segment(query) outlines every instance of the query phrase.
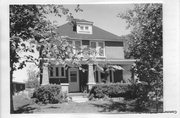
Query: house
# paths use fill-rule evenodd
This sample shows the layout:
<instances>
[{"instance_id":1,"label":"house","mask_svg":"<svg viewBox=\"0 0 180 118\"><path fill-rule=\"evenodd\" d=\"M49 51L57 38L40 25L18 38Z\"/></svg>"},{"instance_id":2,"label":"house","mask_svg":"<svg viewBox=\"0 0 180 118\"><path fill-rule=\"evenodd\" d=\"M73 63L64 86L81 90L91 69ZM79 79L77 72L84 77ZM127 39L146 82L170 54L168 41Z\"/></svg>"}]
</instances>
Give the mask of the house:
<instances>
[{"instance_id":1,"label":"house","mask_svg":"<svg viewBox=\"0 0 180 118\"><path fill-rule=\"evenodd\" d=\"M75 19L71 22L69 22L59 27L58 27L57 31L62 38L66 39L71 44L73 44L76 49L80 48L84 48L88 47L95 50L100 53L98 53L94 54L96 58L96 63L101 64L106 64L111 65L112 68L116 68L113 70L109 69L107 73L102 72L100 67L98 65L91 63L79 62L83 65L81 66L87 71L84 71L78 68L66 68L62 66L54 66L49 69L48 67L44 67L43 70L43 80L42 84L61 84L63 91L72 92L82 92L87 89L91 89L91 87L97 83L101 83L104 82L104 78L106 77L106 82L114 83L119 82L128 82L132 75L130 70L132 65L135 61L134 59L125 59L124 56L123 39L120 37L116 35L102 29L92 24L94 23L89 21L79 19Z\"/></svg>"},{"instance_id":2,"label":"house","mask_svg":"<svg viewBox=\"0 0 180 118\"><path fill-rule=\"evenodd\" d=\"M16 92L17 93L21 91L25 90L25 83L23 82L17 82L13 81L12 85L13 83L13 96Z\"/></svg>"}]
</instances>

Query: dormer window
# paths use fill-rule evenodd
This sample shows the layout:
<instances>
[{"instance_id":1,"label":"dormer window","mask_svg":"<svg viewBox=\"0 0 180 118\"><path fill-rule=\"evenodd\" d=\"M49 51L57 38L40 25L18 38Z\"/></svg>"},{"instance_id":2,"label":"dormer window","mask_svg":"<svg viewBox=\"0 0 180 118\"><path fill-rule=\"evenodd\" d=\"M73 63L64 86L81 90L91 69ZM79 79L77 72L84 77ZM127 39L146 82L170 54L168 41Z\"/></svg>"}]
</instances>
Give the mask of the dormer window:
<instances>
[{"instance_id":1,"label":"dormer window","mask_svg":"<svg viewBox=\"0 0 180 118\"><path fill-rule=\"evenodd\" d=\"M77 30L77 33L82 34L92 34L92 25L84 24L77 24L77 28L76 26Z\"/></svg>"},{"instance_id":2,"label":"dormer window","mask_svg":"<svg viewBox=\"0 0 180 118\"><path fill-rule=\"evenodd\" d=\"M79 34L92 34L93 33L92 29L93 31L93 22L81 19L73 19L72 21L73 27L73 31L77 32Z\"/></svg>"},{"instance_id":3,"label":"dormer window","mask_svg":"<svg viewBox=\"0 0 180 118\"><path fill-rule=\"evenodd\" d=\"M85 30L89 30L89 27L87 26L85 26Z\"/></svg>"}]
</instances>

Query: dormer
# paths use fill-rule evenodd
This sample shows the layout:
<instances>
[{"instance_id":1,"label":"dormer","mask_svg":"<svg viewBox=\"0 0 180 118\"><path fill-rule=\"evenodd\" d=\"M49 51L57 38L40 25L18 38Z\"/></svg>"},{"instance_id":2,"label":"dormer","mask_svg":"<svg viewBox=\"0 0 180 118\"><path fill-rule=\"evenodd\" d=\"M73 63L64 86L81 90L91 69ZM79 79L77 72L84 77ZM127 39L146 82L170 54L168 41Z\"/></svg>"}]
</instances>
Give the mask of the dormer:
<instances>
[{"instance_id":1,"label":"dormer","mask_svg":"<svg viewBox=\"0 0 180 118\"><path fill-rule=\"evenodd\" d=\"M93 22L88 21L81 19L74 19L73 22L74 26L74 30L79 34L92 34L92 28Z\"/></svg>"}]
</instances>

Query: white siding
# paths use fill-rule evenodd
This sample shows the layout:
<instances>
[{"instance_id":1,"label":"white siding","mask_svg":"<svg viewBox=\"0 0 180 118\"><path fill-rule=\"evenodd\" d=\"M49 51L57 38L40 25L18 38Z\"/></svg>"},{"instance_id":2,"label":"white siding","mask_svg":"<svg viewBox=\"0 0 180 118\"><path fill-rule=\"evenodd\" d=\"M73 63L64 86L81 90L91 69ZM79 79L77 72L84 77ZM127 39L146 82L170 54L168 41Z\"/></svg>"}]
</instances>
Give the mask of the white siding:
<instances>
[{"instance_id":1,"label":"white siding","mask_svg":"<svg viewBox=\"0 0 180 118\"><path fill-rule=\"evenodd\" d=\"M115 47L107 46L105 47L106 53L105 52L107 59L124 59L124 51L123 47Z\"/></svg>"}]
</instances>

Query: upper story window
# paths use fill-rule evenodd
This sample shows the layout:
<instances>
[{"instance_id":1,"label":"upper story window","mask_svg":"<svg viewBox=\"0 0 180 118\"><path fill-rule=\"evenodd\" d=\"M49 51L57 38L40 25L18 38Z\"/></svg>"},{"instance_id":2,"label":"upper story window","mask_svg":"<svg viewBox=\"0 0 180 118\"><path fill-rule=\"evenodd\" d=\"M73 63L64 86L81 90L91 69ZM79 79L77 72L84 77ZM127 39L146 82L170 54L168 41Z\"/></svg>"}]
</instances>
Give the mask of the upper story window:
<instances>
[{"instance_id":1,"label":"upper story window","mask_svg":"<svg viewBox=\"0 0 180 118\"><path fill-rule=\"evenodd\" d=\"M54 66L50 67L49 73L50 71L49 77L56 78L66 77L65 76L65 68L60 66Z\"/></svg>"},{"instance_id":2,"label":"upper story window","mask_svg":"<svg viewBox=\"0 0 180 118\"><path fill-rule=\"evenodd\" d=\"M104 42L98 42L92 41L90 44L91 49L94 50L93 54L91 55L99 56L100 57L104 57L105 55L105 46Z\"/></svg>"},{"instance_id":3,"label":"upper story window","mask_svg":"<svg viewBox=\"0 0 180 118\"><path fill-rule=\"evenodd\" d=\"M68 41L68 43L72 46L71 51L75 54L80 54L81 53L81 49L82 45L81 41L76 41L72 40L74 41Z\"/></svg>"}]
</instances>

